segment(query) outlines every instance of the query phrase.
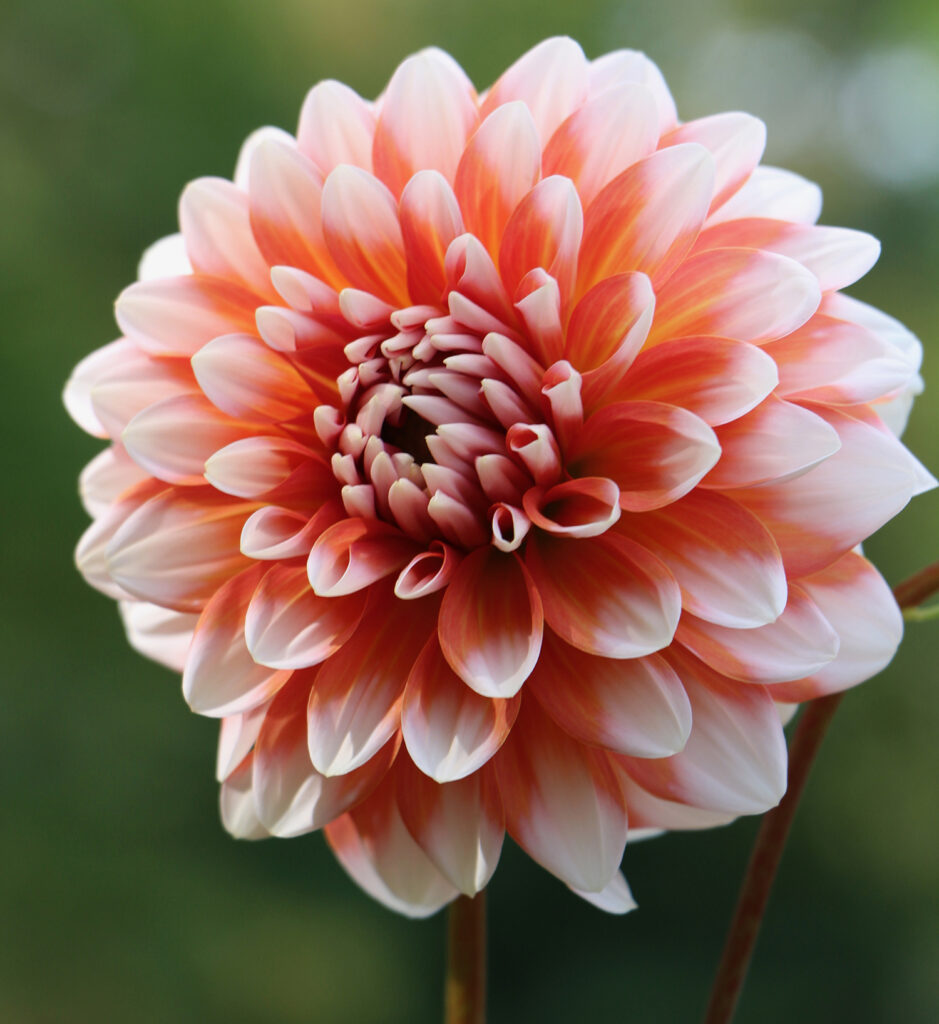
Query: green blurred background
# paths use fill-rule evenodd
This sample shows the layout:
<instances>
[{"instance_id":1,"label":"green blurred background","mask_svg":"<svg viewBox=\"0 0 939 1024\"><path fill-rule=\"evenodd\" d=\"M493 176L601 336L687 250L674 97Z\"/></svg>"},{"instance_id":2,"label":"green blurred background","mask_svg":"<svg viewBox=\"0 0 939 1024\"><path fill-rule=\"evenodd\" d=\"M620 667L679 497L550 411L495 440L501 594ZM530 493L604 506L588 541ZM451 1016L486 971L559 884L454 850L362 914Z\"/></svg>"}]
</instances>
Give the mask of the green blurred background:
<instances>
[{"instance_id":1,"label":"green blurred background","mask_svg":"<svg viewBox=\"0 0 939 1024\"><path fill-rule=\"evenodd\" d=\"M76 475L99 446L69 423L60 405L60 387L78 358L116 335L110 308L146 244L173 229L180 186L198 174L230 174L239 143L257 125L293 127L305 89L323 77L336 77L373 96L407 52L434 42L454 53L480 87L542 36L568 32L593 56L624 45L646 50L666 73L684 118L740 107L769 122L768 158L821 182L826 195L824 222L866 228L885 242L881 264L852 292L902 318L925 341L927 393L914 412L906 440L935 472L939 457L939 6L927 0L699 0L695 3L528 0L450 4L434 0L319 0L123 2L119 0L6 0L0 11L0 245L3 531L0 873L0 1019L16 1024L138 1022L387 1024L439 1020L445 919L412 924L372 903L341 873L319 836L257 844L234 843L219 826L213 777L215 724L188 713L176 678L128 650L112 603L86 587L72 568L71 551L86 522L76 496ZM823 749L786 856L738 1021L934 1022L939 1018L936 650L939 624L913 626L892 668L846 700ZM695 1021L701 1010L756 822L744 821L707 834L674 836L630 847L624 863L641 909L624 919L608 918L580 901L511 847L491 887L491 1023L628 1020L634 1023ZM937 555L938 494L921 498L870 542L867 549L893 583Z\"/></svg>"}]
</instances>

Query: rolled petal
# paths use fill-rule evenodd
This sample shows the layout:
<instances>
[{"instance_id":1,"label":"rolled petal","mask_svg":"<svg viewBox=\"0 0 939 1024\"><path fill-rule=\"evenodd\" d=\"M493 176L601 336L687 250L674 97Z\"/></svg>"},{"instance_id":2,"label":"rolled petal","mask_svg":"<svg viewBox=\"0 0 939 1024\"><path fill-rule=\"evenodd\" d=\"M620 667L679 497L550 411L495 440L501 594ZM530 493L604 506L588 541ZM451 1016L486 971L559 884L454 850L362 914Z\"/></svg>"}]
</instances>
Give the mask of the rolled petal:
<instances>
[{"instance_id":1,"label":"rolled petal","mask_svg":"<svg viewBox=\"0 0 939 1024\"><path fill-rule=\"evenodd\" d=\"M354 593L367 587L407 564L416 552L414 542L405 537L397 530L378 521L351 517L328 527L317 539L310 553L307 565L308 576L314 592L321 597L330 598Z\"/></svg>"},{"instance_id":2,"label":"rolled petal","mask_svg":"<svg viewBox=\"0 0 939 1024\"><path fill-rule=\"evenodd\" d=\"M266 505L256 511L246 520L241 537L241 552L251 558L263 560L274 560L308 556L313 543L322 531L343 516L338 503L333 502L322 507L312 518L307 514L274 505Z\"/></svg>"},{"instance_id":3,"label":"rolled petal","mask_svg":"<svg viewBox=\"0 0 939 1024\"><path fill-rule=\"evenodd\" d=\"M626 842L627 824L626 808L618 782L607 754L579 743L560 729L533 701L526 701L508 742L503 746L494 762L508 831L531 857L574 889L596 892L604 891L618 870Z\"/></svg>"},{"instance_id":4,"label":"rolled petal","mask_svg":"<svg viewBox=\"0 0 939 1024\"><path fill-rule=\"evenodd\" d=\"M642 657L667 646L672 640L680 613L680 594L675 579L663 563L639 545L615 532L609 532L600 537L578 540L534 534L527 545L526 562L543 603L545 619L553 631L569 644L588 653L616 659Z\"/></svg>"},{"instance_id":5,"label":"rolled petal","mask_svg":"<svg viewBox=\"0 0 939 1024\"><path fill-rule=\"evenodd\" d=\"M456 781L476 772L493 756L508 736L519 710L521 699L519 695L508 699L482 697L468 686L452 670L444 658L437 637L432 637L414 664L408 679L402 708L401 725L405 745L412 760L421 771L439 783Z\"/></svg>"},{"instance_id":6,"label":"rolled petal","mask_svg":"<svg viewBox=\"0 0 939 1024\"><path fill-rule=\"evenodd\" d=\"M637 757L666 757L684 748L692 726L690 704L677 674L662 658L654 655L642 658L611 659L585 653L563 642L553 632L545 636L543 655L528 684L528 689L565 733L586 744Z\"/></svg>"},{"instance_id":7,"label":"rolled petal","mask_svg":"<svg viewBox=\"0 0 939 1024\"><path fill-rule=\"evenodd\" d=\"M432 541L427 550L415 555L400 573L395 584L395 595L402 599L411 600L427 596L447 586L461 558L454 549L439 541Z\"/></svg>"},{"instance_id":8,"label":"rolled petal","mask_svg":"<svg viewBox=\"0 0 939 1024\"><path fill-rule=\"evenodd\" d=\"M504 554L490 547L476 550L462 561L445 592L441 608L438 633L441 649L451 668L470 687L484 697L510 698L516 694L533 669L539 657L543 628L542 602L529 572L514 554Z\"/></svg>"},{"instance_id":9,"label":"rolled petal","mask_svg":"<svg viewBox=\"0 0 939 1024\"><path fill-rule=\"evenodd\" d=\"M606 532L620 517L620 492L615 482L605 477L585 477L566 481L549 488L535 487L526 492L523 498L523 508L532 524L551 534L575 538L596 537Z\"/></svg>"}]
</instances>

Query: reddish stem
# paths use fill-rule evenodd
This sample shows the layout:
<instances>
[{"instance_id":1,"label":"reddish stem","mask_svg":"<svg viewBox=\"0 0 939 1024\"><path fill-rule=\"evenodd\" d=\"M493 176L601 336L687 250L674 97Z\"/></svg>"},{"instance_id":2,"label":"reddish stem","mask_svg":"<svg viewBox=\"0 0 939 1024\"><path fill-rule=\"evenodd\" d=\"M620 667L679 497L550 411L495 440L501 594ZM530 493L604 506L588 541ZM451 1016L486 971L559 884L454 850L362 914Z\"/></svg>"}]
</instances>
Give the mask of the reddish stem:
<instances>
[{"instance_id":1,"label":"reddish stem","mask_svg":"<svg viewBox=\"0 0 939 1024\"><path fill-rule=\"evenodd\" d=\"M484 890L473 898L461 896L450 905L448 920L448 958L445 988L445 1024L485 1024L486 970L486 895Z\"/></svg>"},{"instance_id":2,"label":"reddish stem","mask_svg":"<svg viewBox=\"0 0 939 1024\"><path fill-rule=\"evenodd\" d=\"M752 956L773 883L800 797L822 739L844 694L837 693L810 702L801 714L790 747L787 792L779 805L764 816L745 874L703 1024L731 1024ZM916 607L939 590L939 560L897 585L893 593L901 608Z\"/></svg>"}]
</instances>

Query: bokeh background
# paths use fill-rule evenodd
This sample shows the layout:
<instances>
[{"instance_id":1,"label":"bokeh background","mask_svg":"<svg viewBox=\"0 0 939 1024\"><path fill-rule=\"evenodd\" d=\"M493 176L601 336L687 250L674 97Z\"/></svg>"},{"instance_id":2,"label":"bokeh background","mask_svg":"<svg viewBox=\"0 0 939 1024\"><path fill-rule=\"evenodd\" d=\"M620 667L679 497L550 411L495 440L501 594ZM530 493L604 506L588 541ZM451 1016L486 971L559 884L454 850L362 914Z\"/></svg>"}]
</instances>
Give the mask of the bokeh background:
<instances>
[{"instance_id":1,"label":"bokeh background","mask_svg":"<svg viewBox=\"0 0 939 1024\"><path fill-rule=\"evenodd\" d=\"M440 1019L445 919L409 923L371 902L340 872L319 836L257 844L234 843L219 826L213 777L215 724L188 713L176 678L126 648L113 604L85 586L72 567L71 550L86 522L75 493L78 470L99 448L68 422L58 396L73 363L115 335L110 306L147 243L173 230L180 186L198 174L230 174L240 141L260 123L292 129L306 88L332 76L374 96L403 55L433 42L453 52L481 88L538 38L568 32L593 56L624 45L646 50L664 69L685 119L726 109L748 109L769 122L768 159L819 181L826 192L824 222L868 229L885 243L881 263L852 293L901 317L925 341L927 393L915 409L906 440L935 472L939 464L939 5L927 0L697 0L693 3L604 0L396 0L198 0L5 0L0 10L0 414L3 464L0 713L0 1019L16 1024L105 1022L231 1024L419 1024ZM848 697L823 748L788 850L738 1021L930 1023L939 1019L937 624L913 626L892 668ZM624 864L641 908L625 919L608 918L580 901L511 847L491 887L491 1023L574 1021L686 1022L700 1015L756 822L750 819L711 833L670 837L630 847ZM939 554L939 495L919 499L867 545L892 583Z\"/></svg>"}]
</instances>

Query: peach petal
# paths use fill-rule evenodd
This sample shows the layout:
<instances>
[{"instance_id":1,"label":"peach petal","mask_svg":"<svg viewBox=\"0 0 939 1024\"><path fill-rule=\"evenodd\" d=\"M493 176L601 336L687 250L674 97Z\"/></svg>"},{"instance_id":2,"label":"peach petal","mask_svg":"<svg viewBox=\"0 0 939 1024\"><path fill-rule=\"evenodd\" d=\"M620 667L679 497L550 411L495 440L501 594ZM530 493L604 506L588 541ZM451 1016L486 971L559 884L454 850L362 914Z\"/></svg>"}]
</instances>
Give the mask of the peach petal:
<instances>
[{"instance_id":1,"label":"peach petal","mask_svg":"<svg viewBox=\"0 0 939 1024\"><path fill-rule=\"evenodd\" d=\"M493 774L485 769L463 779L442 784L429 778L402 758L396 767L398 805L401 816L410 834L444 877L465 895L474 896L488 884L499 861L505 830L501 802Z\"/></svg>"},{"instance_id":2,"label":"peach petal","mask_svg":"<svg viewBox=\"0 0 939 1024\"><path fill-rule=\"evenodd\" d=\"M226 716L220 720L216 760L216 777L219 782L223 782L235 772L253 749L266 712L270 706L269 701L243 713ZM251 760L253 766L253 756Z\"/></svg>"},{"instance_id":3,"label":"peach petal","mask_svg":"<svg viewBox=\"0 0 939 1024\"><path fill-rule=\"evenodd\" d=\"M508 831L531 857L574 889L596 892L605 889L618 870L626 842L627 818L623 795L607 754L582 744L568 736L542 711L536 701L526 701L508 740L494 760Z\"/></svg>"},{"instance_id":4,"label":"peach petal","mask_svg":"<svg viewBox=\"0 0 939 1024\"><path fill-rule=\"evenodd\" d=\"M628 83L638 83L649 89L655 100L659 121L659 134L666 132L677 123L677 113L674 102L660 69L644 54L636 50L621 49L605 55L591 62L589 71L590 95L596 96L611 88Z\"/></svg>"},{"instance_id":5,"label":"peach petal","mask_svg":"<svg viewBox=\"0 0 939 1024\"><path fill-rule=\"evenodd\" d=\"M678 676L661 657L654 655L640 658L612 659L585 653L563 642L553 632L545 636L543 655L528 684L529 690L558 725L572 737L586 744L637 757L667 757L683 749L692 727L691 707Z\"/></svg>"},{"instance_id":6,"label":"peach petal","mask_svg":"<svg viewBox=\"0 0 939 1024\"><path fill-rule=\"evenodd\" d=\"M138 280L145 281L168 277L174 277L193 273L193 268L186 252L185 240L181 233L174 233L160 239L146 248L138 265Z\"/></svg>"},{"instance_id":7,"label":"peach petal","mask_svg":"<svg viewBox=\"0 0 939 1024\"><path fill-rule=\"evenodd\" d=\"M709 226L730 220L748 217L767 217L779 220L805 224L815 223L821 213L822 203L821 189L814 183L792 172L771 166L762 165L756 167L741 188L722 206L711 213L707 222Z\"/></svg>"},{"instance_id":8,"label":"peach petal","mask_svg":"<svg viewBox=\"0 0 939 1024\"><path fill-rule=\"evenodd\" d=\"M620 517L620 492L615 482L605 477L588 477L584 476L563 482L547 489L540 487L530 488L523 497L523 508L532 524L553 535L580 538L596 537L606 532Z\"/></svg>"},{"instance_id":9,"label":"peach petal","mask_svg":"<svg viewBox=\"0 0 939 1024\"><path fill-rule=\"evenodd\" d=\"M440 783L456 781L478 771L496 752L508 736L519 710L521 699L519 695L506 699L483 697L467 686L452 670L443 655L436 637L432 636L411 669L404 695L401 723L403 739L412 760L423 773Z\"/></svg>"},{"instance_id":10,"label":"peach petal","mask_svg":"<svg viewBox=\"0 0 939 1024\"><path fill-rule=\"evenodd\" d=\"M299 150L313 161L325 177L339 164L349 164L370 171L372 167L372 150L375 122L370 104L360 98L352 89L337 81L325 81L316 85L306 96L301 111L297 135Z\"/></svg>"},{"instance_id":11,"label":"peach petal","mask_svg":"<svg viewBox=\"0 0 939 1024\"><path fill-rule=\"evenodd\" d=\"M419 170L403 188L399 205L399 218L407 264L408 290L413 301L439 303L446 292L445 258L448 248L453 240L463 234L464 228L460 207L449 183L437 170Z\"/></svg>"},{"instance_id":12,"label":"peach petal","mask_svg":"<svg viewBox=\"0 0 939 1024\"><path fill-rule=\"evenodd\" d=\"M717 435L703 420L687 410L657 402L621 402L605 406L587 420L568 451L568 469L577 475L608 475L620 487L619 504L625 511L644 512L670 503L690 492L721 459L721 446Z\"/></svg>"},{"instance_id":13,"label":"peach petal","mask_svg":"<svg viewBox=\"0 0 939 1024\"><path fill-rule=\"evenodd\" d=\"M666 830L698 830L723 825L733 820L736 815L708 810L671 800L665 800L653 795L641 786L629 775L623 772L619 778L629 810L630 819L629 842L659 834Z\"/></svg>"},{"instance_id":14,"label":"peach petal","mask_svg":"<svg viewBox=\"0 0 939 1024\"><path fill-rule=\"evenodd\" d=\"M251 498L270 493L285 482L301 467L307 467L312 471L308 476L315 485L305 492L310 505L317 506L335 495L335 481L329 468L324 461L305 445L287 438L274 436L256 436L235 441L211 455L205 463L205 477L216 489L235 496Z\"/></svg>"},{"instance_id":15,"label":"peach petal","mask_svg":"<svg viewBox=\"0 0 939 1024\"><path fill-rule=\"evenodd\" d=\"M664 648L671 642L680 614L680 598L678 586L665 564L638 544L614 532L608 532L599 537L578 540L537 534L532 536L526 550L526 562L543 603L545 619L552 630L568 644L588 653L615 659L642 657Z\"/></svg>"},{"instance_id":16,"label":"peach petal","mask_svg":"<svg viewBox=\"0 0 939 1024\"><path fill-rule=\"evenodd\" d=\"M242 531L240 543L242 553L251 558L262 560L275 560L307 557L315 540L324 529L342 518L342 509L334 500L320 508L312 518L306 513L274 505L266 505L256 510L246 521Z\"/></svg>"},{"instance_id":17,"label":"peach petal","mask_svg":"<svg viewBox=\"0 0 939 1024\"><path fill-rule=\"evenodd\" d=\"M429 169L437 171L451 181L467 140L477 124L476 93L461 67L447 54L436 48L428 48L407 59L396 70L385 91L373 143L373 161L376 174L397 196L415 172Z\"/></svg>"},{"instance_id":18,"label":"peach petal","mask_svg":"<svg viewBox=\"0 0 939 1024\"><path fill-rule=\"evenodd\" d=\"M256 664L245 643L245 613L257 586L266 571L264 565L253 565L218 588L206 605L196 625L183 674L183 694L192 709L198 713L215 717L223 717L248 711L269 700L286 682L291 673Z\"/></svg>"},{"instance_id":19,"label":"peach petal","mask_svg":"<svg viewBox=\"0 0 939 1024\"><path fill-rule=\"evenodd\" d=\"M451 668L470 687L484 697L510 698L516 694L533 669L539 657L543 627L542 602L528 571L514 554L504 554L490 547L475 550L462 561L445 592L441 608L438 632L441 649Z\"/></svg>"},{"instance_id":20,"label":"peach petal","mask_svg":"<svg viewBox=\"0 0 939 1024\"><path fill-rule=\"evenodd\" d=\"M97 455L81 471L79 479L79 493L84 508L92 518L103 516L124 491L145 480L149 476L129 457L121 444L112 444Z\"/></svg>"},{"instance_id":21,"label":"peach petal","mask_svg":"<svg viewBox=\"0 0 939 1024\"><path fill-rule=\"evenodd\" d=\"M535 268L523 277L515 292L515 307L523 321L527 336L527 347L537 362L547 365L557 360L564 348L564 335L561 312L561 293L557 281L540 268Z\"/></svg>"},{"instance_id":22,"label":"peach petal","mask_svg":"<svg viewBox=\"0 0 939 1024\"><path fill-rule=\"evenodd\" d=\"M704 147L692 143L660 150L628 168L603 188L586 210L577 282L580 295L607 277L637 270L648 275L656 287L669 278L687 254L704 222L713 193L714 171L712 158Z\"/></svg>"},{"instance_id":23,"label":"peach petal","mask_svg":"<svg viewBox=\"0 0 939 1024\"><path fill-rule=\"evenodd\" d=\"M313 590L318 596L326 598L344 596L365 588L401 568L415 553L415 544L396 529L377 520L367 520L353 517L336 523L322 532L311 549L306 569Z\"/></svg>"},{"instance_id":24,"label":"peach petal","mask_svg":"<svg viewBox=\"0 0 939 1024\"><path fill-rule=\"evenodd\" d=\"M257 817L251 785L252 779L252 764L253 754L249 754L239 766L225 780L220 789L220 816L224 827L235 839L255 840L269 837L269 833Z\"/></svg>"},{"instance_id":25,"label":"peach petal","mask_svg":"<svg viewBox=\"0 0 939 1024\"><path fill-rule=\"evenodd\" d=\"M683 608L708 621L733 628L750 628L774 622L783 611L787 597L786 575L775 532L771 533L756 516L739 503L719 494L698 489L668 507L621 519L620 529L662 559L679 583Z\"/></svg>"},{"instance_id":26,"label":"peach petal","mask_svg":"<svg viewBox=\"0 0 939 1024\"><path fill-rule=\"evenodd\" d=\"M137 601L120 601L119 609L127 638L131 646L140 653L176 672L182 672L198 617L193 614L176 612L147 602Z\"/></svg>"}]
</instances>

